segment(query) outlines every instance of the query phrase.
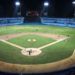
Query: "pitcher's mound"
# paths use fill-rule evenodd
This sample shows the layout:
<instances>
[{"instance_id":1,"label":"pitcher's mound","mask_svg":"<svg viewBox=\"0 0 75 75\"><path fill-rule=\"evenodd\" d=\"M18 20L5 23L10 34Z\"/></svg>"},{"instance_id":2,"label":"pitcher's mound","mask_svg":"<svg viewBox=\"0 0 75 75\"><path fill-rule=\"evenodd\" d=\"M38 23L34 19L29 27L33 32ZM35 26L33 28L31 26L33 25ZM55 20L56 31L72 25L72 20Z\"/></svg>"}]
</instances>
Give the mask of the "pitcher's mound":
<instances>
[{"instance_id":1,"label":"pitcher's mound","mask_svg":"<svg viewBox=\"0 0 75 75\"><path fill-rule=\"evenodd\" d=\"M23 50L20 52L24 55L29 56L35 56L39 55L42 51L37 48L27 48Z\"/></svg>"}]
</instances>

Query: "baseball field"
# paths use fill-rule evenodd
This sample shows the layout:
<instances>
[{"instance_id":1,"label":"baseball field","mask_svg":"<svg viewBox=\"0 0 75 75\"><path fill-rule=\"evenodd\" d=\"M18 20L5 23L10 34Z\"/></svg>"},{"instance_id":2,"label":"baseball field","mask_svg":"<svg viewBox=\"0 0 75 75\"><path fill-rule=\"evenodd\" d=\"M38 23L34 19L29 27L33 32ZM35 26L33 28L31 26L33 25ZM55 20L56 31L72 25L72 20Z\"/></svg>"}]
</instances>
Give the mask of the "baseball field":
<instances>
[{"instance_id":1,"label":"baseball field","mask_svg":"<svg viewBox=\"0 0 75 75\"><path fill-rule=\"evenodd\" d=\"M0 29L0 61L13 64L18 64L25 65L23 64L30 65L45 64L50 63L57 62L68 58L71 57L74 51L75 47L75 28L63 27L53 26L33 25L22 25L18 26L1 26Z\"/></svg>"}]
</instances>

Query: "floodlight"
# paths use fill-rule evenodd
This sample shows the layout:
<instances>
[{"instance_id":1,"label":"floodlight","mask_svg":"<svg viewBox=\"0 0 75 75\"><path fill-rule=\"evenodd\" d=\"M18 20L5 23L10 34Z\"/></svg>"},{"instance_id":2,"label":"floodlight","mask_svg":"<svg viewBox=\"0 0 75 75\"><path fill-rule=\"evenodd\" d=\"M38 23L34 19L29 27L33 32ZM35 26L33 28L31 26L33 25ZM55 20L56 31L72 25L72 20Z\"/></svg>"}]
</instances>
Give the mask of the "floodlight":
<instances>
[{"instance_id":1,"label":"floodlight","mask_svg":"<svg viewBox=\"0 0 75 75\"><path fill-rule=\"evenodd\" d=\"M75 16L75 1L72 2L72 3L74 6L74 18Z\"/></svg>"},{"instance_id":2,"label":"floodlight","mask_svg":"<svg viewBox=\"0 0 75 75\"><path fill-rule=\"evenodd\" d=\"M71 3L75 5L75 1L74 1Z\"/></svg>"},{"instance_id":3,"label":"floodlight","mask_svg":"<svg viewBox=\"0 0 75 75\"><path fill-rule=\"evenodd\" d=\"M44 6L47 6L45 7L49 6L49 2L44 2Z\"/></svg>"},{"instance_id":4,"label":"floodlight","mask_svg":"<svg viewBox=\"0 0 75 75\"><path fill-rule=\"evenodd\" d=\"M20 6L20 2L18 1L16 1L15 4L16 6Z\"/></svg>"}]
</instances>

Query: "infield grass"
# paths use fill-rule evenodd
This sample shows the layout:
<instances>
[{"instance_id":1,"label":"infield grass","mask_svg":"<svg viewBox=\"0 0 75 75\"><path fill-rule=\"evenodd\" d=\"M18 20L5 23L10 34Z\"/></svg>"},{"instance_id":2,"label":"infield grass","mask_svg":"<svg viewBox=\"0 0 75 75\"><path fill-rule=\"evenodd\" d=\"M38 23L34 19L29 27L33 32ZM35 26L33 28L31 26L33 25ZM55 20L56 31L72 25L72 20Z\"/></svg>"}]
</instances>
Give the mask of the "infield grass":
<instances>
[{"instance_id":1,"label":"infield grass","mask_svg":"<svg viewBox=\"0 0 75 75\"><path fill-rule=\"evenodd\" d=\"M27 48L37 48L50 43L55 41L55 40L51 38L47 38L37 35L24 35L26 36L22 36L8 40L10 42L21 46ZM32 41L35 39L37 41ZM29 40L31 41L28 41Z\"/></svg>"}]
</instances>

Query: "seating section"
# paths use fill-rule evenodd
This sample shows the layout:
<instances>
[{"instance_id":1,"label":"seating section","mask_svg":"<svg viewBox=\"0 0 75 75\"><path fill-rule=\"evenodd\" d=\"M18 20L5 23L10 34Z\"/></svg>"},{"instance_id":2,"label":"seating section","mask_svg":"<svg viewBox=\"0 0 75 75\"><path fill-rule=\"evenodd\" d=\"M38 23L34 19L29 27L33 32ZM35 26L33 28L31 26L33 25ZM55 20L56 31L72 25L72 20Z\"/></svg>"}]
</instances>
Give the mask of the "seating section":
<instances>
[{"instance_id":1,"label":"seating section","mask_svg":"<svg viewBox=\"0 0 75 75\"><path fill-rule=\"evenodd\" d=\"M22 24L24 20L24 18L23 17L19 17L17 18L0 18L0 26L10 25L15 24Z\"/></svg>"},{"instance_id":2,"label":"seating section","mask_svg":"<svg viewBox=\"0 0 75 75\"><path fill-rule=\"evenodd\" d=\"M42 25L43 24L50 25L63 26L75 27L75 18L52 18L42 17L41 20Z\"/></svg>"},{"instance_id":3,"label":"seating section","mask_svg":"<svg viewBox=\"0 0 75 75\"><path fill-rule=\"evenodd\" d=\"M64 26L75 27L75 18L53 18L41 17L40 19L42 24L49 25L60 26ZM29 23L30 22L25 22L27 21L23 18L25 17L19 17L15 18L0 18L0 26L12 25L16 25L25 23ZM26 21L24 21L24 20L25 20ZM34 21L34 23L35 23L35 22Z\"/></svg>"}]
</instances>

